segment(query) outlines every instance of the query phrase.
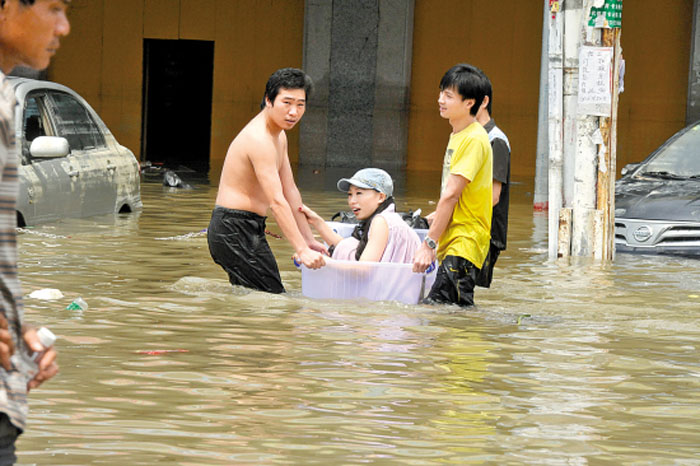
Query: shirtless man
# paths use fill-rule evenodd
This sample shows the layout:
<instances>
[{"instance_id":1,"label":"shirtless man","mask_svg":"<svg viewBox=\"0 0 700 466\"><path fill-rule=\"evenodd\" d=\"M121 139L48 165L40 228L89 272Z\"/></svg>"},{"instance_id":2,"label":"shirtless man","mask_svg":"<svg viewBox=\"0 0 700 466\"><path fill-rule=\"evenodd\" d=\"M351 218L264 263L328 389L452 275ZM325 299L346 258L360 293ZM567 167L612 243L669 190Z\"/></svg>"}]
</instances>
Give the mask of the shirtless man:
<instances>
[{"instance_id":1,"label":"shirtless man","mask_svg":"<svg viewBox=\"0 0 700 466\"><path fill-rule=\"evenodd\" d=\"M208 232L208 242L211 256L227 273L232 284L274 293L285 292L277 264L265 237L265 219L269 208L282 231L303 264L315 270L326 264L322 254L327 252L323 245L315 240L304 214L300 210L302 203L299 191L294 181L288 155L288 144L285 131L293 128L304 114L311 81L303 71L293 68L284 68L273 73L267 83L260 113L255 116L232 141L226 156L219 185L219 189Z\"/></svg>"}]
</instances>

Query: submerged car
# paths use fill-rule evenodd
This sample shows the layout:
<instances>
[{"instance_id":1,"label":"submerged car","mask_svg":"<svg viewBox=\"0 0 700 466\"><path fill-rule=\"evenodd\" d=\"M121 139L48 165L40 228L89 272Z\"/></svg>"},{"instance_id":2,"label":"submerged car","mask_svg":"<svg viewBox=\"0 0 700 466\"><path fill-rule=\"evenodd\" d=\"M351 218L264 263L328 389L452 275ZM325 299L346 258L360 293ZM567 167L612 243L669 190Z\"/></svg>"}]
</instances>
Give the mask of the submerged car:
<instances>
[{"instance_id":1,"label":"submerged car","mask_svg":"<svg viewBox=\"0 0 700 466\"><path fill-rule=\"evenodd\" d=\"M80 96L68 87L52 82L10 77L9 82L13 86L17 101L15 116L15 131L20 160L19 174L20 184L17 206L18 226L32 225L69 217L84 217L112 213L133 212L142 208L139 164L133 153L119 143L89 104Z\"/></svg>"},{"instance_id":2,"label":"submerged car","mask_svg":"<svg viewBox=\"0 0 700 466\"><path fill-rule=\"evenodd\" d=\"M700 122L696 122L680 131L670 138L642 162L625 166L622 171L623 177L616 182L615 197L615 241L616 251L625 252L676 254L690 256L700 256Z\"/></svg>"}]
</instances>

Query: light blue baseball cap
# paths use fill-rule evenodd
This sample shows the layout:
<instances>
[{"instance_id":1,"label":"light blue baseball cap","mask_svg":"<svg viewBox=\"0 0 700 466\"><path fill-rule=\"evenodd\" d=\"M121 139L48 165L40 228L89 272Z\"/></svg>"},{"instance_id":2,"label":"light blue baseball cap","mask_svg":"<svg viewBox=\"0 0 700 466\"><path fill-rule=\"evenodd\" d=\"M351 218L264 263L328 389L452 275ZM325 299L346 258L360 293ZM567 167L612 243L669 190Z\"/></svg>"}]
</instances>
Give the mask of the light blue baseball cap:
<instances>
[{"instance_id":1,"label":"light blue baseball cap","mask_svg":"<svg viewBox=\"0 0 700 466\"><path fill-rule=\"evenodd\" d=\"M342 178L337 183L338 189L343 192L348 192L351 185L359 188L368 189L372 189L384 194L388 197L393 194L393 182L391 176L384 170L376 168L366 168L358 171L350 178Z\"/></svg>"}]
</instances>

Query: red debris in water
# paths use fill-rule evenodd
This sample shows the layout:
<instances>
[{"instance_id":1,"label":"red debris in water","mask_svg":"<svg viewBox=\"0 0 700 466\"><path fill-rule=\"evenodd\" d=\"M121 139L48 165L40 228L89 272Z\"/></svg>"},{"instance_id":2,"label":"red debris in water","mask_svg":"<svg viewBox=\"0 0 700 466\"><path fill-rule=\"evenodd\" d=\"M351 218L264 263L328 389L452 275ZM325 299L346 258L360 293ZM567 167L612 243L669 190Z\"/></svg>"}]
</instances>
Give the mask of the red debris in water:
<instances>
[{"instance_id":1,"label":"red debris in water","mask_svg":"<svg viewBox=\"0 0 700 466\"><path fill-rule=\"evenodd\" d=\"M189 352L189 350L181 349L166 349L162 350L140 350L135 352L139 354L154 355L158 355L166 353L184 353Z\"/></svg>"}]
</instances>

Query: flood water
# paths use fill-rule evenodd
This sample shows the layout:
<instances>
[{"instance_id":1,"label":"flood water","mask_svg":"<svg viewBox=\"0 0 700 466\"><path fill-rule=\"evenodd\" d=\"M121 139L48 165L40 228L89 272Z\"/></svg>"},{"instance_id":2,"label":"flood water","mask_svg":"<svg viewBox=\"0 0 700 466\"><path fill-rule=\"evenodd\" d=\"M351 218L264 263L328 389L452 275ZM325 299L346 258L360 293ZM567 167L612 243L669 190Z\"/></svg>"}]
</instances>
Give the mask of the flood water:
<instances>
[{"instance_id":1,"label":"flood water","mask_svg":"<svg viewBox=\"0 0 700 466\"><path fill-rule=\"evenodd\" d=\"M201 183L191 192L165 188L158 182L142 183L144 209L140 214L65 221L33 228L20 234L20 267L28 322L43 323L59 336L61 374L30 395L29 429L18 441L20 464L63 465L108 464L130 465L405 464L541 464L564 465L609 464L700 464L700 260L619 255L613 264L604 266L583 260L547 262L546 215L533 215L530 182L513 185L508 249L500 257L491 289L476 289L477 309L311 300L301 296L301 276L290 260L292 250L285 240L269 237L289 293L282 296L231 289L222 270L210 260L205 235L217 188ZM305 202L325 217L345 207L345 196L333 189L336 173L315 174L301 169L298 180ZM433 211L439 174L413 174L398 180L397 207ZM60 288L65 298L46 302L25 296L41 288ZM90 305L86 311L65 310L77 295ZM268 229L280 232L271 220Z\"/></svg>"}]
</instances>

